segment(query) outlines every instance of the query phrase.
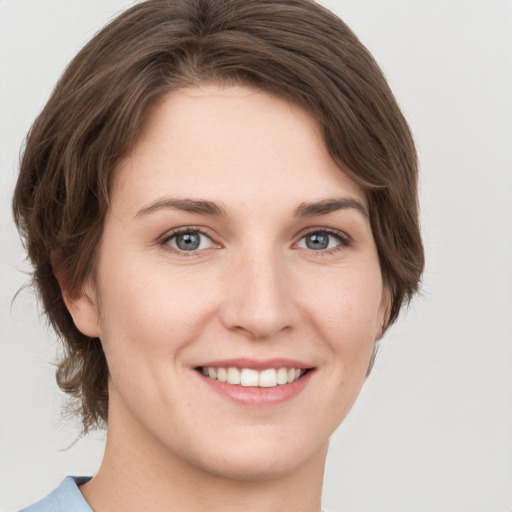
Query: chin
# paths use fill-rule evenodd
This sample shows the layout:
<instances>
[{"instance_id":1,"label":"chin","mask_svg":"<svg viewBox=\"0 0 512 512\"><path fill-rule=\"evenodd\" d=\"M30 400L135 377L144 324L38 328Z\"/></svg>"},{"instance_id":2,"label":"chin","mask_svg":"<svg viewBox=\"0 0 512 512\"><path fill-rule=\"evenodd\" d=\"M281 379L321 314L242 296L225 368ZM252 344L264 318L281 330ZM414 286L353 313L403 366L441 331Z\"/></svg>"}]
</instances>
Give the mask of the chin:
<instances>
[{"instance_id":1,"label":"chin","mask_svg":"<svg viewBox=\"0 0 512 512\"><path fill-rule=\"evenodd\" d=\"M197 468L223 479L243 481L258 481L279 479L295 473L312 464L322 468L327 454L329 432L310 432L269 425L245 429L238 432L231 430L224 436L219 437L211 436L208 440L208 446L201 446L201 443L194 443L196 447L196 456L192 463Z\"/></svg>"},{"instance_id":2,"label":"chin","mask_svg":"<svg viewBox=\"0 0 512 512\"><path fill-rule=\"evenodd\" d=\"M311 453L304 452L304 446L273 447L266 450L262 449L255 451L243 447L239 450L233 449L217 458L207 460L203 466L206 471L223 479L251 482L281 479L298 472L304 467L313 464L323 466L327 452L328 441Z\"/></svg>"}]
</instances>

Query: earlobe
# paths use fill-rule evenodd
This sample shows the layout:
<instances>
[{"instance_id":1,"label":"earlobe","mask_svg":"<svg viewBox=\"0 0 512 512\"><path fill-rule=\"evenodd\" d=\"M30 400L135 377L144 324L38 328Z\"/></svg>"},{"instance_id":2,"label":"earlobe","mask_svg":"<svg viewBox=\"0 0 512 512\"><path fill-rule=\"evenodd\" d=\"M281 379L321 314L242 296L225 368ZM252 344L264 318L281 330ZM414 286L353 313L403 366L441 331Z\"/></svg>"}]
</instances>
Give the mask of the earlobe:
<instances>
[{"instance_id":1,"label":"earlobe","mask_svg":"<svg viewBox=\"0 0 512 512\"><path fill-rule=\"evenodd\" d=\"M384 334L387 329L391 310L391 300L392 302L391 294L388 287L384 286L381 303L379 309L377 333L376 341L380 340Z\"/></svg>"},{"instance_id":2,"label":"earlobe","mask_svg":"<svg viewBox=\"0 0 512 512\"><path fill-rule=\"evenodd\" d=\"M100 336L100 330L98 318L97 302L95 296L88 290L83 289L79 293L71 295L63 293L63 298L67 308L71 315L78 330L88 337L99 338Z\"/></svg>"},{"instance_id":3,"label":"earlobe","mask_svg":"<svg viewBox=\"0 0 512 512\"><path fill-rule=\"evenodd\" d=\"M388 287L384 286L382 297L377 317L376 334L372 353L367 370L366 377L369 376L374 366L377 353L379 349L379 341L383 336L387 329L391 310L391 294Z\"/></svg>"},{"instance_id":4,"label":"earlobe","mask_svg":"<svg viewBox=\"0 0 512 512\"><path fill-rule=\"evenodd\" d=\"M59 284L64 302L78 330L83 334L89 337L94 338L100 337L100 332L99 319L96 294L92 285L88 280L79 291L71 291L67 285L67 279L64 270L59 270L54 273Z\"/></svg>"}]
</instances>

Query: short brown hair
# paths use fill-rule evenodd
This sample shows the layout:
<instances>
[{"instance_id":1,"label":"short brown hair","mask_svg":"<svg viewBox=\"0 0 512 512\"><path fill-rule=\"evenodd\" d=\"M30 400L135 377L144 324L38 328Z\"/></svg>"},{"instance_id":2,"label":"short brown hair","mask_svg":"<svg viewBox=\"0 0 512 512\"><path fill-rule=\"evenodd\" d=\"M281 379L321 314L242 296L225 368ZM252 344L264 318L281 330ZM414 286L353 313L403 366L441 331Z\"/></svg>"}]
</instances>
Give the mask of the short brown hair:
<instances>
[{"instance_id":1,"label":"short brown hair","mask_svg":"<svg viewBox=\"0 0 512 512\"><path fill-rule=\"evenodd\" d=\"M109 187L116 164L132 147L151 108L169 91L205 82L242 83L278 95L305 108L317 121L331 156L367 193L372 228L379 256L384 282L392 297L388 325L395 320L402 306L417 291L424 262L417 206L417 158L410 130L376 62L350 29L334 14L310 0L151 0L135 5L107 25L73 59L29 132L13 201L14 216L34 268L33 281L43 303L45 312L64 342L65 354L57 369L58 386L77 400L85 431L106 422L108 405L108 367L100 342L84 335L76 328L64 302L56 273L64 275L69 290L79 290L93 269L109 201Z\"/></svg>"}]
</instances>

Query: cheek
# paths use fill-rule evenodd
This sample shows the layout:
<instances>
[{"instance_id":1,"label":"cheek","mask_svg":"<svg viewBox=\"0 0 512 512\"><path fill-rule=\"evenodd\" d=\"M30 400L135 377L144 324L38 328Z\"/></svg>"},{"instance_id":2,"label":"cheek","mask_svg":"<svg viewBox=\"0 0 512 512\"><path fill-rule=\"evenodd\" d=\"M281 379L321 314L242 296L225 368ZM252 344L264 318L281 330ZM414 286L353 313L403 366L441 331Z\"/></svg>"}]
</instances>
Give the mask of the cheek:
<instances>
[{"instance_id":1,"label":"cheek","mask_svg":"<svg viewBox=\"0 0 512 512\"><path fill-rule=\"evenodd\" d=\"M170 270L165 264L157 263L148 264L144 259L131 256L124 261L120 258L111 264L107 260L102 268L100 296L102 313L100 320L104 343L111 346L107 349L118 357L127 357L131 353L143 358L158 357L157 361L172 358L181 347L196 339L208 318L212 315L211 280L179 269Z\"/></svg>"},{"instance_id":2,"label":"cheek","mask_svg":"<svg viewBox=\"0 0 512 512\"><path fill-rule=\"evenodd\" d=\"M130 404L132 410L143 410L150 414L143 403L151 410L155 403L167 403L172 393L172 375L179 377L181 368L177 360L182 349L198 337L201 327L197 313L198 305L193 294L186 294L187 287L178 280L167 277L168 273L156 265L149 266L141 265L133 261L128 263L118 260L116 265L104 265L100 293L102 343L111 375L111 384L123 403Z\"/></svg>"},{"instance_id":3,"label":"cheek","mask_svg":"<svg viewBox=\"0 0 512 512\"><path fill-rule=\"evenodd\" d=\"M380 269L374 266L357 267L353 266L340 272L335 269L323 275L317 275L313 287L311 282L306 281L302 282L300 296L308 298L308 308L326 332L352 332L361 336L375 336L381 313L383 298ZM359 337L355 336L354 341Z\"/></svg>"},{"instance_id":4,"label":"cheek","mask_svg":"<svg viewBox=\"0 0 512 512\"><path fill-rule=\"evenodd\" d=\"M349 376L364 378L373 349L374 343L379 335L382 312L383 296L380 269L376 264L358 267L347 268L342 272L337 272L335 268L329 274L318 276L314 287L309 286L310 291L307 295L302 292L299 296L308 297L304 310L308 312L310 321L321 335L321 339L331 354L331 362L342 367L343 381L350 380Z\"/></svg>"}]
</instances>

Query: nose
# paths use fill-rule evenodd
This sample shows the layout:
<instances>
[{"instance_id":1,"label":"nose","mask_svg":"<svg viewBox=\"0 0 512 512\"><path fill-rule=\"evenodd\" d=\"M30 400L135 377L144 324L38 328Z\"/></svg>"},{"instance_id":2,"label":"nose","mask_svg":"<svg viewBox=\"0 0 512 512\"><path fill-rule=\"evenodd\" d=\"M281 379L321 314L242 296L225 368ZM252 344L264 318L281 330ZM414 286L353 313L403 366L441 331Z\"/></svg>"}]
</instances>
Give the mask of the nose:
<instances>
[{"instance_id":1,"label":"nose","mask_svg":"<svg viewBox=\"0 0 512 512\"><path fill-rule=\"evenodd\" d=\"M252 339L268 339L284 331L293 329L299 318L291 276L287 269L284 261L271 251L267 251L265 255L261 252L249 254L238 258L229 265L225 279L224 299L221 309L221 319L225 327L232 331L236 331Z\"/></svg>"}]
</instances>

